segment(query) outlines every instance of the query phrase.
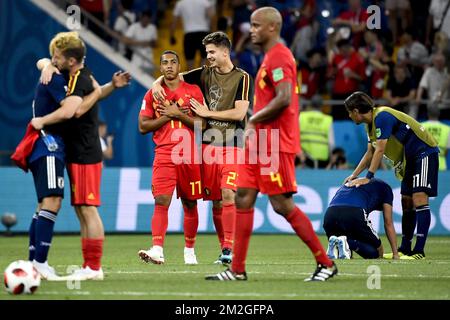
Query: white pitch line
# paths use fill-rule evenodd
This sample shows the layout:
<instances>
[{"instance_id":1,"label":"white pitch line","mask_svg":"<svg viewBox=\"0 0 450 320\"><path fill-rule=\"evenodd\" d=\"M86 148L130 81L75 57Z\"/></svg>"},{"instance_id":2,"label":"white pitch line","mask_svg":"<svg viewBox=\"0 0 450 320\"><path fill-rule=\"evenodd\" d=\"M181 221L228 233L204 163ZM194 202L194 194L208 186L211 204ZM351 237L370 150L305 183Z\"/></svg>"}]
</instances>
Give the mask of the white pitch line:
<instances>
[{"instance_id":1,"label":"white pitch line","mask_svg":"<svg viewBox=\"0 0 450 320\"><path fill-rule=\"evenodd\" d=\"M212 272L208 273L203 271L176 271L154 270L144 271L140 270L134 271L124 271L121 270L117 271L113 271L105 272L106 276L108 274L162 274L160 275L169 274L200 274L204 275L214 273ZM396 278L423 278L438 279L443 278L445 279L450 278L450 275L433 275L413 274L409 275L405 274L385 274L381 273L381 277ZM307 272L267 272L253 271L248 274L252 274L283 275L296 275L307 276L311 274ZM369 274L365 273L358 274L352 273L343 273L339 272L338 277L342 276L347 277L360 277L367 278Z\"/></svg>"},{"instance_id":2,"label":"white pitch line","mask_svg":"<svg viewBox=\"0 0 450 320\"><path fill-rule=\"evenodd\" d=\"M341 293L337 294L329 293L304 293L300 294L294 293L279 293L235 292L215 293L207 292L143 292L121 291L105 291L101 292L92 293L93 295L114 296L163 296L196 297L209 297L213 296L228 297L237 297L248 298L252 297L265 298L273 297L278 298L354 298L381 298L385 299L389 298L398 299L404 299L408 296L401 294L388 295L384 294L345 294ZM38 291L42 294L67 296L68 295L82 295L84 296L92 294L88 291L79 291L72 290L68 291ZM448 295L439 298L448 299Z\"/></svg>"}]
</instances>

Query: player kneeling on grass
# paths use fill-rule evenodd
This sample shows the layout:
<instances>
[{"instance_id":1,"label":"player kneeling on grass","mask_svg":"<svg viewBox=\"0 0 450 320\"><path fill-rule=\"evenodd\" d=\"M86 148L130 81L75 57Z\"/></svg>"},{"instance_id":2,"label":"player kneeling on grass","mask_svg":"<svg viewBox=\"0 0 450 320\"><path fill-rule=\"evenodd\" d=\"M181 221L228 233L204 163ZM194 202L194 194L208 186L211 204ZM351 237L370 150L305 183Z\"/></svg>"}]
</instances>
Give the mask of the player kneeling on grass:
<instances>
[{"instance_id":1,"label":"player kneeling on grass","mask_svg":"<svg viewBox=\"0 0 450 320\"><path fill-rule=\"evenodd\" d=\"M383 211L384 225L385 231L392 249L394 260L399 258L397 248L396 235L392 218L392 209L393 195L391 187L383 181L378 179L371 179L369 183L358 186L358 180L354 180L355 186L344 185L338 189L329 206L325 214L323 226L329 240L327 254L330 259L351 259L353 250L365 259L383 258L383 247L380 239L376 232L372 227L371 223L368 217L371 212L375 210Z\"/></svg>"},{"instance_id":2,"label":"player kneeling on grass","mask_svg":"<svg viewBox=\"0 0 450 320\"><path fill-rule=\"evenodd\" d=\"M148 250L140 250L138 254L143 261L161 264L165 262L163 251L164 238L168 227L168 211L171 201L173 192L176 186L178 196L182 201L185 215L184 224L185 243L184 256L185 264L194 265L198 263L194 250L194 246L198 227L197 199L202 197L200 165L195 161L196 146L194 140L194 122L200 122L199 128L203 128L206 123L191 111L190 99L193 98L203 104L203 96L198 86L189 84L179 79L180 64L177 53L173 51L164 51L160 58L160 70L164 77L162 84L166 94L166 99L162 102L153 98L152 89L147 92L143 101L139 117L139 131L143 134L154 131L153 138L156 145L152 179L152 192L155 199L155 207L152 219L152 238L153 246Z\"/></svg>"},{"instance_id":3,"label":"player kneeling on grass","mask_svg":"<svg viewBox=\"0 0 450 320\"><path fill-rule=\"evenodd\" d=\"M405 260L426 259L424 250L431 221L429 198L437 196L438 192L439 147L437 143L431 134L419 123L414 119L406 114L389 107L377 105L373 99L363 92L358 91L349 96L344 103L350 117L354 123L359 124L364 123L368 137L367 150L360 162L351 175L345 179L345 182L354 180L367 168L367 176L357 183L361 185L367 183L374 177L383 157L390 161L397 177L401 181L402 209L402 240L399 250L400 258ZM417 223L416 244L411 251L413 235ZM392 258L392 254L386 254L385 258Z\"/></svg>"}]
</instances>

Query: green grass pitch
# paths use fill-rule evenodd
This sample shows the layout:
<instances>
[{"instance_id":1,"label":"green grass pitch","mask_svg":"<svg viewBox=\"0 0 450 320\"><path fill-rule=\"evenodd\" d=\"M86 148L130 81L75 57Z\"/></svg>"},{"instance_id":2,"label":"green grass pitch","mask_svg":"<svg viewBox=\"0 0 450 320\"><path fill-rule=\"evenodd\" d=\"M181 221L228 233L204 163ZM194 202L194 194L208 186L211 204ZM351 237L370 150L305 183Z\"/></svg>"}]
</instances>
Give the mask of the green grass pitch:
<instances>
[{"instance_id":1,"label":"green grass pitch","mask_svg":"<svg viewBox=\"0 0 450 320\"><path fill-rule=\"evenodd\" d=\"M202 280L205 275L221 271L224 267L212 264L219 254L218 242L215 235L198 235L196 251L199 262L198 266L185 266L183 262L183 235L169 234L166 238L165 253L166 265L145 264L137 257L137 250L150 246L150 235L107 235L103 260L105 280L80 282L80 288L69 289L67 282L52 282L42 281L40 287L34 295L14 296L8 294L3 290L0 294L0 299L165 299L173 300L206 299L230 300L235 299L282 299L418 299L450 299L450 237L429 237L426 248L427 260L412 261L364 260L358 257L351 260L338 260L339 275L325 283L306 283L302 281L316 268L311 254L303 243L294 235L256 235L252 236L247 262L248 282L219 282ZM68 265L81 265L80 237L76 236L54 236L49 261L60 274L65 274ZM0 267L4 270L10 261L27 258L27 236L14 236L12 237L0 237ZM326 237L320 236L322 243L326 245ZM384 247L388 247L387 240L383 238ZM379 277L372 271L379 270Z\"/></svg>"}]
</instances>

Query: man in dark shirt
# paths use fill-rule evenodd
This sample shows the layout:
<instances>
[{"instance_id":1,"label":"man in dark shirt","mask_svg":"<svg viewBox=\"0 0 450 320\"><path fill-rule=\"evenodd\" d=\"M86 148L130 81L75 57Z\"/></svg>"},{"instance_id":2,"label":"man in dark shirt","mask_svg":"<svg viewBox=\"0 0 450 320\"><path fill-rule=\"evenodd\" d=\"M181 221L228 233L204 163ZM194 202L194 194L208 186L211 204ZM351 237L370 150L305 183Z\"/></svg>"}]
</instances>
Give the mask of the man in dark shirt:
<instances>
[{"instance_id":1,"label":"man in dark shirt","mask_svg":"<svg viewBox=\"0 0 450 320\"><path fill-rule=\"evenodd\" d=\"M325 214L323 226L329 240L329 244L327 254L331 259L350 259L352 250L356 252L362 257L366 259L383 258L383 247L378 235L372 227L371 222L368 217L371 212L375 210L383 211L384 223L384 227L395 259L399 258L397 250L396 236L392 218L392 209L393 195L391 187L380 179L371 179L370 182L359 187L349 187L345 185L338 189L329 206Z\"/></svg>"},{"instance_id":2,"label":"man in dark shirt","mask_svg":"<svg viewBox=\"0 0 450 320\"><path fill-rule=\"evenodd\" d=\"M46 130L32 119L31 124L42 133L34 144L32 151L27 160L28 165L33 175L38 201L37 209L32 219L29 231L29 259L38 271L43 279L51 281L59 279L54 269L48 265L47 259L52 240L54 224L59 211L64 193L65 146L62 138L63 126L58 123L72 118L83 100L79 97L73 96L66 97L66 81L62 75L54 74L47 86L40 83L37 86L32 106L33 110L33 117L42 117Z\"/></svg>"},{"instance_id":3,"label":"man in dark shirt","mask_svg":"<svg viewBox=\"0 0 450 320\"><path fill-rule=\"evenodd\" d=\"M411 77L407 77L407 68L401 65L396 65L394 69L394 74L389 80L386 88L385 97L388 101L390 105L392 105L394 109L404 112L409 113L408 107L410 102L413 101L416 93L413 81Z\"/></svg>"},{"instance_id":4,"label":"man in dark shirt","mask_svg":"<svg viewBox=\"0 0 450 320\"><path fill-rule=\"evenodd\" d=\"M71 203L74 207L81 224L82 248L84 263L82 269L75 271L73 278L77 280L86 280L90 279L103 280L103 273L101 266L101 260L103 249L104 231L102 222L97 208L100 204L100 187L102 163L102 154L98 131L98 105L95 100L90 104L77 110L75 115L76 119L71 120L66 124L63 137L66 145L66 158L71 187ZM89 95L98 86L90 71L84 64L84 60L86 49L84 44L76 32L63 32L56 35L50 43L50 52L52 56L52 62L57 69L48 63L43 72L50 74L59 70L66 71L68 77L67 81L68 85L67 96L77 96L82 98ZM116 88L123 87L129 83L130 77L128 73L116 72L113 77L112 81L101 87L100 99L106 98Z\"/></svg>"}]
</instances>

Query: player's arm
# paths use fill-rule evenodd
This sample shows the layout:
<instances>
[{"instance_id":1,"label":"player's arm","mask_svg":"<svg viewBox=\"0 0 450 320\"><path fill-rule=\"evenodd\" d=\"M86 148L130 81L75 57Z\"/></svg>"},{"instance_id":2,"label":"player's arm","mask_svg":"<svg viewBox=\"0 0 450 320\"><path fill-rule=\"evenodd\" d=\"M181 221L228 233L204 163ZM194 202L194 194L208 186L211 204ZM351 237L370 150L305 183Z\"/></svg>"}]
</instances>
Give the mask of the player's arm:
<instances>
[{"instance_id":1,"label":"player's arm","mask_svg":"<svg viewBox=\"0 0 450 320\"><path fill-rule=\"evenodd\" d=\"M282 82L277 85L275 89L276 95L265 107L250 117L249 122L255 124L253 123L258 123L266 121L274 118L278 116L282 112L284 108L288 107L291 101L292 95L292 87L291 83L287 82Z\"/></svg>"},{"instance_id":2,"label":"player's arm","mask_svg":"<svg viewBox=\"0 0 450 320\"><path fill-rule=\"evenodd\" d=\"M75 114L75 118L79 118L91 109L99 99L102 94L102 88L95 79L91 76L92 82L93 82L94 90L88 95L84 97L82 102L78 109L76 110Z\"/></svg>"},{"instance_id":3,"label":"player's arm","mask_svg":"<svg viewBox=\"0 0 450 320\"><path fill-rule=\"evenodd\" d=\"M163 115L155 119L144 116L143 115L139 115L139 130L141 134L146 134L146 133L155 131L162 127L165 124L171 120L169 117Z\"/></svg>"},{"instance_id":4,"label":"player's arm","mask_svg":"<svg viewBox=\"0 0 450 320\"><path fill-rule=\"evenodd\" d=\"M66 98L61 102L61 107L51 113L46 115L42 117L37 117L32 119L31 124L36 130L40 130L46 126L54 124L65 121L73 117L76 111L82 102L82 98L77 96L70 96Z\"/></svg>"},{"instance_id":5,"label":"player's arm","mask_svg":"<svg viewBox=\"0 0 450 320\"><path fill-rule=\"evenodd\" d=\"M52 65L51 60L47 58L43 58L39 60L38 60L36 64L36 66L41 72L40 82L44 84L44 85L48 85L50 82L54 73L60 74L60 72L56 67Z\"/></svg>"},{"instance_id":6,"label":"player's arm","mask_svg":"<svg viewBox=\"0 0 450 320\"><path fill-rule=\"evenodd\" d=\"M380 166L384 154L388 139L377 139L376 147L373 153L373 154L368 171L373 174L377 171Z\"/></svg>"},{"instance_id":7,"label":"player's arm","mask_svg":"<svg viewBox=\"0 0 450 320\"><path fill-rule=\"evenodd\" d=\"M366 152L360 161L358 165L354 170L352 174L344 180L344 184L348 182L357 178L361 172L362 172L370 165L374 153L374 149L371 143L369 142L367 146L367 150Z\"/></svg>"},{"instance_id":8,"label":"player's arm","mask_svg":"<svg viewBox=\"0 0 450 320\"><path fill-rule=\"evenodd\" d=\"M203 68L197 68L186 72L180 73L179 74L179 79L188 83L197 85L201 88L201 75ZM163 81L164 77L162 75L159 77L153 82L152 87L153 98L162 102L166 98L166 94L162 86Z\"/></svg>"},{"instance_id":9,"label":"player's arm","mask_svg":"<svg viewBox=\"0 0 450 320\"><path fill-rule=\"evenodd\" d=\"M393 223L393 214L392 205L386 203L382 205L384 206L383 207L384 227L386 235L390 244L393 254L393 259L399 259L399 257L397 247L396 233L395 230Z\"/></svg>"},{"instance_id":10,"label":"player's arm","mask_svg":"<svg viewBox=\"0 0 450 320\"><path fill-rule=\"evenodd\" d=\"M131 79L130 73L126 72L119 71L114 73L111 81L101 87L91 74L91 79L94 90L87 96L83 97L83 102L80 107L76 112L75 117L79 118L87 112L94 106L97 101L106 97L112 93L116 88L121 88L128 85ZM80 86L81 84L76 83Z\"/></svg>"},{"instance_id":11,"label":"player's arm","mask_svg":"<svg viewBox=\"0 0 450 320\"><path fill-rule=\"evenodd\" d=\"M101 100L109 96L115 89L122 88L130 84L131 78L131 74L130 76L129 72L124 72L120 70L120 71L115 72L112 77L111 81L101 86L101 93L102 93L99 99L100 100Z\"/></svg>"},{"instance_id":12,"label":"player's arm","mask_svg":"<svg viewBox=\"0 0 450 320\"><path fill-rule=\"evenodd\" d=\"M227 110L219 111L215 111L209 110L205 104L200 104L196 99L191 99L192 110L198 115L205 118L209 118L222 121L242 121L245 117L250 104L251 86L251 80L249 74L244 74L239 83L234 103L234 107Z\"/></svg>"},{"instance_id":13,"label":"player's arm","mask_svg":"<svg viewBox=\"0 0 450 320\"><path fill-rule=\"evenodd\" d=\"M204 129L206 125L206 121L202 118L198 117L192 117L183 112L178 108L177 104L172 102L173 103L167 103L161 104L158 108L158 112L162 115L166 116L171 120L175 119L180 121L188 127L192 129L194 129L195 123L197 121L202 121L201 125L202 129Z\"/></svg>"},{"instance_id":14,"label":"player's arm","mask_svg":"<svg viewBox=\"0 0 450 320\"><path fill-rule=\"evenodd\" d=\"M203 104L201 104L196 100L192 98L190 102L192 106L192 110L201 117L214 119L224 121L241 121L245 118L249 105L249 101L241 100L235 102L233 108L227 110L219 111L213 111L209 110L207 106Z\"/></svg>"}]
</instances>

